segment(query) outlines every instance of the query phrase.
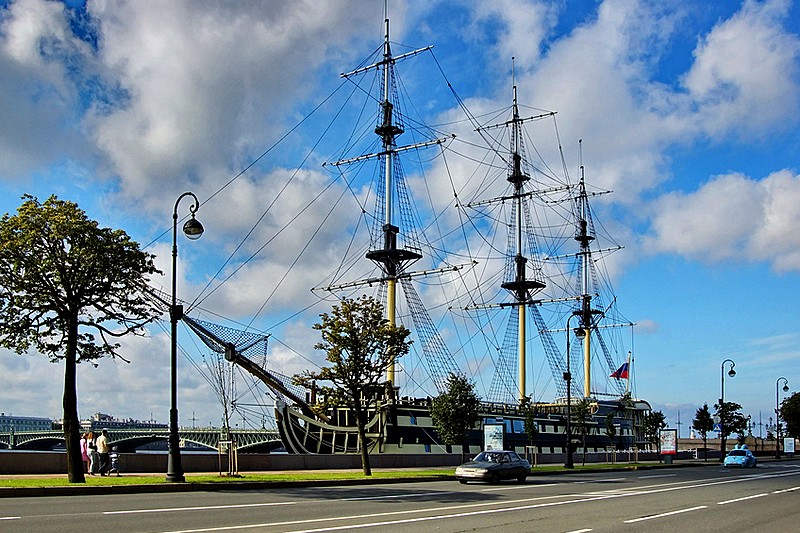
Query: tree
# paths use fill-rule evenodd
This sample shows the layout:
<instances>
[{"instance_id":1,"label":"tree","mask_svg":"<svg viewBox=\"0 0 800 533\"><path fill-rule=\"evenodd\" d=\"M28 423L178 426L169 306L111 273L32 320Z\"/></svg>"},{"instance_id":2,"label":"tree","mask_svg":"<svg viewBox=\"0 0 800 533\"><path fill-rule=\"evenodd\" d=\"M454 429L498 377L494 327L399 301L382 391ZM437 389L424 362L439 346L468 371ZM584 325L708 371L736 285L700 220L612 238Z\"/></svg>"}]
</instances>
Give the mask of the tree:
<instances>
[{"instance_id":1,"label":"tree","mask_svg":"<svg viewBox=\"0 0 800 533\"><path fill-rule=\"evenodd\" d=\"M667 426L665 416L661 411L652 411L644 415L643 420L643 430L646 441L650 444L655 446L657 451L660 452L660 430L665 428Z\"/></svg>"},{"instance_id":2,"label":"tree","mask_svg":"<svg viewBox=\"0 0 800 533\"><path fill-rule=\"evenodd\" d=\"M800 393L794 393L793 395L786 399L781 403L780 412L785 424L787 434L795 438L800 437Z\"/></svg>"},{"instance_id":3,"label":"tree","mask_svg":"<svg viewBox=\"0 0 800 533\"><path fill-rule=\"evenodd\" d=\"M158 272L153 263L153 256L140 250L124 231L101 227L74 204L51 195L43 204L34 197L26 195L15 216L5 214L0 221L0 316L0 345L21 354L33 349L50 357L52 362L64 361L63 423L67 452L68 477L71 483L85 482L79 445L80 425L77 408L76 364L90 362L105 356L118 357L116 339L127 334L145 334L144 325L160 314L143 295L149 275Z\"/></svg>"},{"instance_id":4,"label":"tree","mask_svg":"<svg viewBox=\"0 0 800 533\"><path fill-rule=\"evenodd\" d=\"M444 442L451 445L460 444L462 448L462 460L467 451L467 431L472 428L479 417L480 400L476 393L474 384L464 375L450 374L447 378L445 391L431 401L431 415L433 423Z\"/></svg>"},{"instance_id":5,"label":"tree","mask_svg":"<svg viewBox=\"0 0 800 533\"><path fill-rule=\"evenodd\" d=\"M726 451L726 440L729 435L745 432L747 424L747 419L739 410L743 407L739 404L734 402L725 402L721 406L718 402L714 406L720 419L720 423L722 430L720 433L721 444L720 449L720 456L719 461L723 461Z\"/></svg>"},{"instance_id":6,"label":"tree","mask_svg":"<svg viewBox=\"0 0 800 533\"><path fill-rule=\"evenodd\" d=\"M538 414L532 403L531 396L526 396L520 404L520 411L524 414L523 429L528 437L529 445L534 446L539 434L539 426L536 420Z\"/></svg>"},{"instance_id":7,"label":"tree","mask_svg":"<svg viewBox=\"0 0 800 533\"><path fill-rule=\"evenodd\" d=\"M606 414L605 419L605 433L609 440L610 445L616 448L616 440L617 428L615 422L615 411L611 411Z\"/></svg>"},{"instance_id":8,"label":"tree","mask_svg":"<svg viewBox=\"0 0 800 533\"><path fill-rule=\"evenodd\" d=\"M316 381L327 382L331 385L318 387L326 406L343 405L352 410L356 424L364 474L370 476L369 452L366 437L367 416L370 410L377 408L378 400L384 391L392 385L385 380L385 373L392 363L408 352L412 341L407 339L410 332L402 326L392 326L383 316L383 307L380 302L371 297L364 296L359 299L343 299L338 306L333 306L331 313L320 314L321 321L312 327L321 332L322 340L314 349L326 351L326 359L332 366L324 367L318 372L307 371L294 377L293 382L311 389Z\"/></svg>"},{"instance_id":9,"label":"tree","mask_svg":"<svg viewBox=\"0 0 800 533\"><path fill-rule=\"evenodd\" d=\"M708 404L704 403L703 407L697 409L695 417L692 423L692 428L697 431L703 440L704 454L704 461L707 461L707 440L708 432L714 429L714 422L709 410Z\"/></svg>"},{"instance_id":10,"label":"tree","mask_svg":"<svg viewBox=\"0 0 800 533\"><path fill-rule=\"evenodd\" d=\"M582 464L585 465L586 457L586 440L590 430L589 423L592 418L592 407L588 398L583 398L571 408L571 417L572 431L581 438L582 450Z\"/></svg>"}]
</instances>

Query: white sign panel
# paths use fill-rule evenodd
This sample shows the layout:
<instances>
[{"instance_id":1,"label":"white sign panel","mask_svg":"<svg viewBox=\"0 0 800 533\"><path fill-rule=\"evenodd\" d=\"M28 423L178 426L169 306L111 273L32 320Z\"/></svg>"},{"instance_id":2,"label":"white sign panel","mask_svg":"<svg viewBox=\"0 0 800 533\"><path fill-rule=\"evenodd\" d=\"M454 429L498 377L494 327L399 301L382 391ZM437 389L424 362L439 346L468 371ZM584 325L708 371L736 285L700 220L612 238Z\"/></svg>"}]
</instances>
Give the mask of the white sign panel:
<instances>
[{"instance_id":1,"label":"white sign panel","mask_svg":"<svg viewBox=\"0 0 800 533\"><path fill-rule=\"evenodd\" d=\"M504 450L504 424L486 424L484 427L484 450Z\"/></svg>"},{"instance_id":2,"label":"white sign panel","mask_svg":"<svg viewBox=\"0 0 800 533\"><path fill-rule=\"evenodd\" d=\"M784 449L785 453L790 454L794 454L795 452L795 441L793 437L787 437L789 438L784 438Z\"/></svg>"},{"instance_id":3,"label":"white sign panel","mask_svg":"<svg viewBox=\"0 0 800 533\"><path fill-rule=\"evenodd\" d=\"M660 449L662 455L676 455L677 451L677 430L673 429L662 429L660 432Z\"/></svg>"}]
</instances>

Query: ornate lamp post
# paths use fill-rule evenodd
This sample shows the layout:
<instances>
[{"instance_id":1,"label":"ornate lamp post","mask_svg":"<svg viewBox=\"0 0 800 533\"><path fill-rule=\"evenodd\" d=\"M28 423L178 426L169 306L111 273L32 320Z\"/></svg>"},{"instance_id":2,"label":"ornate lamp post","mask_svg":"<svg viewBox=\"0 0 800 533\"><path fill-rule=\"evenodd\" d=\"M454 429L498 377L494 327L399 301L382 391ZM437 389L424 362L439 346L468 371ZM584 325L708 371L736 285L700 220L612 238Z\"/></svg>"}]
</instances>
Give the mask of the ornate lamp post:
<instances>
[{"instance_id":1,"label":"ornate lamp post","mask_svg":"<svg viewBox=\"0 0 800 533\"><path fill-rule=\"evenodd\" d=\"M183 315L183 306L177 304L176 290L177 276L177 235L178 207L181 200L187 196L191 196L194 202L190 207L191 218L183 226L183 231L187 238L194 240L199 239L204 230L202 224L194 218L200 204L193 192L185 192L176 199L173 215L172 286L170 314L171 330L171 356L170 360L171 372L170 390L171 396L168 448L168 467L166 477L166 482L185 482L185 477L181 462L178 420L177 395L177 324Z\"/></svg>"},{"instance_id":2,"label":"ornate lamp post","mask_svg":"<svg viewBox=\"0 0 800 533\"><path fill-rule=\"evenodd\" d=\"M781 428L780 419L779 394L779 384L782 379L784 381L784 385L782 390L785 392L789 392L788 382L787 378L783 377L779 377L776 381L776 407L775 411L776 415L776 449L775 456L777 460L781 457L780 445L781 438L780 433Z\"/></svg>"},{"instance_id":3,"label":"ornate lamp post","mask_svg":"<svg viewBox=\"0 0 800 533\"><path fill-rule=\"evenodd\" d=\"M735 363L730 359L725 359L721 365L721 392L719 405L721 442L720 447L720 456L719 461L722 462L726 453L726 440L724 420L725 416L724 403L724 380L725 374L724 369L725 363L730 363L730 367L728 374L732 379L736 374L734 369Z\"/></svg>"},{"instance_id":4,"label":"ornate lamp post","mask_svg":"<svg viewBox=\"0 0 800 533\"><path fill-rule=\"evenodd\" d=\"M567 390L566 429L566 454L564 467L570 469L574 468L572 446L571 417L571 383L570 360L570 340L571 336L570 321L574 316L579 316L581 311L574 311L567 319L566 331L567 335L566 344L566 372L564 372L563 377L566 382ZM584 334L584 329L577 329L576 333Z\"/></svg>"}]
</instances>

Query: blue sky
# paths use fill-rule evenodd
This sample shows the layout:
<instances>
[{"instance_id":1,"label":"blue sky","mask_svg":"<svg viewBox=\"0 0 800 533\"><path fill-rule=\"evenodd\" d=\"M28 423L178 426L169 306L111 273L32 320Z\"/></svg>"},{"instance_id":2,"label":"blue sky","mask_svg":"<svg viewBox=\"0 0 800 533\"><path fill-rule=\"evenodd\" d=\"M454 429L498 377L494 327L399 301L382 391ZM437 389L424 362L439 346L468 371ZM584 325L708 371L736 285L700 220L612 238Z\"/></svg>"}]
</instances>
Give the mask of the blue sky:
<instances>
[{"instance_id":1,"label":"blue sky","mask_svg":"<svg viewBox=\"0 0 800 533\"><path fill-rule=\"evenodd\" d=\"M559 128L568 158L574 162L577 138L584 139L583 158L596 186L615 190L603 207L604 223L614 228L625 249L614 261L613 280L627 317L638 324L634 343L636 391L675 424L678 410L686 429L697 408L719 398L721 361L729 357L736 362L737 377L726 380L726 398L741 403L745 413L766 421L775 405L775 379L785 375L793 392L799 385L800 337L793 305L800 290L800 55L800 5L789 0L704 2L654 1L432 1L389 2L395 52L433 44L435 57L460 96L480 110L508 100L511 56L520 92L531 105L559 111ZM292 127L339 84L338 73L350 70L381 42L383 2L350 0L323 2L163 2L54 2L21 0L1 3L0 28L0 212L14 212L23 193L73 200L103 225L122 228L157 255L161 269L169 272L169 223L175 197L190 188L204 201ZM285 143L198 212L208 232L198 243L182 242L179 291L188 300L200 292L276 192L262 186L272 176L288 172L314 140L309 136ZM123 417L167 419L167 335L157 328L149 339L125 342L127 363L108 361L79 370L80 414L101 411ZM315 271L299 271L263 312L264 288L259 280L279 277L290 258L277 252L247 267L204 305L243 322L256 314L264 331L318 282ZM0 371L6 377L0 410L23 415L60 417L61 369L40 356L19 356L0 349ZM193 414L203 422L219 420L217 401L205 382L188 368L181 371L181 423ZM307 322L289 320L279 332L292 351L273 342L271 356L289 374L308 364L292 350L312 352ZM302 203L285 201L269 223L276 227ZM447 91L429 93L420 111L443 104ZM320 166L301 174L305 184L320 183ZM322 151L311 158L326 161L330 154ZM297 243L304 233L284 237Z\"/></svg>"}]
</instances>

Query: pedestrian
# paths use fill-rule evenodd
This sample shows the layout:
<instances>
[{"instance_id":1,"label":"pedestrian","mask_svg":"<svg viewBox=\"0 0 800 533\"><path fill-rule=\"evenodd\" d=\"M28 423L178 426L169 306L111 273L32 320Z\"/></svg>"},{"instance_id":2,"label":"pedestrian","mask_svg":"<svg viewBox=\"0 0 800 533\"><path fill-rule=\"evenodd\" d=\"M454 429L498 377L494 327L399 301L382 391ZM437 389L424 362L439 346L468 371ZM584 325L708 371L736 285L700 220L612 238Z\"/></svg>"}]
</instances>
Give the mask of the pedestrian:
<instances>
[{"instance_id":1,"label":"pedestrian","mask_svg":"<svg viewBox=\"0 0 800 533\"><path fill-rule=\"evenodd\" d=\"M109 466L109 453L108 432L105 428L101 431L101 435L96 439L97 450L99 457L99 472L101 476L105 476L108 474Z\"/></svg>"},{"instance_id":2,"label":"pedestrian","mask_svg":"<svg viewBox=\"0 0 800 533\"><path fill-rule=\"evenodd\" d=\"M83 433L80 440L80 447L82 459L84 473L88 473L89 471L90 462L88 450L88 443L87 439L88 435L87 433Z\"/></svg>"},{"instance_id":3,"label":"pedestrian","mask_svg":"<svg viewBox=\"0 0 800 533\"><path fill-rule=\"evenodd\" d=\"M115 473L118 478L120 475L119 458L120 456L118 452L118 447L114 446L109 456L110 458L110 469L109 474Z\"/></svg>"},{"instance_id":4,"label":"pedestrian","mask_svg":"<svg viewBox=\"0 0 800 533\"><path fill-rule=\"evenodd\" d=\"M94 433L91 431L87 433L87 445L89 457L89 475L95 475L98 471L100 462L95 438Z\"/></svg>"}]
</instances>

